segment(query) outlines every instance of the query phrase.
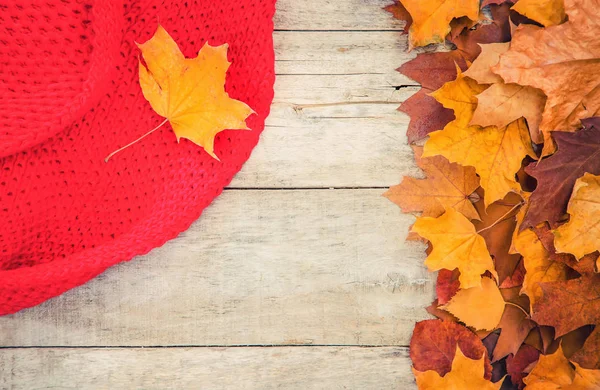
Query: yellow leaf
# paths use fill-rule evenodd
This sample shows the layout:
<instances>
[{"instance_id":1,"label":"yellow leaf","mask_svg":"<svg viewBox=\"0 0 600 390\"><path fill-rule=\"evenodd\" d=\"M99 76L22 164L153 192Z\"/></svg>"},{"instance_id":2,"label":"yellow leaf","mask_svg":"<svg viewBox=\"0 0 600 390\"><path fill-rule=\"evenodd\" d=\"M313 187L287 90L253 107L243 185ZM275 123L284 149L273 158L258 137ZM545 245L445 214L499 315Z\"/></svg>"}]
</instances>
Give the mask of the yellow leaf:
<instances>
[{"instance_id":1,"label":"yellow leaf","mask_svg":"<svg viewBox=\"0 0 600 390\"><path fill-rule=\"evenodd\" d=\"M600 249L600 176L596 176L589 173L586 173L576 181L567 209L570 218L568 222L555 230L555 245L557 252L572 253L578 260L587 254Z\"/></svg>"},{"instance_id":2,"label":"yellow leaf","mask_svg":"<svg viewBox=\"0 0 600 390\"><path fill-rule=\"evenodd\" d=\"M479 17L479 0L401 0L402 4L411 15L413 22L409 30L409 45L411 49L417 46L424 46L434 43L442 43L447 35L450 31L450 23L452 19L464 16L473 21L477 21Z\"/></svg>"},{"instance_id":3,"label":"yellow leaf","mask_svg":"<svg viewBox=\"0 0 600 390\"><path fill-rule=\"evenodd\" d=\"M214 139L216 134L224 130L249 130L244 121L254 111L245 103L232 99L224 90L226 74L230 64L227 59L227 45L213 47L206 43L201 49L196 58L186 59L175 42L160 24L152 39L138 46L142 53L145 65L140 60L139 69L140 84L144 95L154 110L169 121L178 140L185 138L203 147L208 154L218 159L214 152Z\"/></svg>"},{"instance_id":4,"label":"yellow leaf","mask_svg":"<svg viewBox=\"0 0 600 390\"><path fill-rule=\"evenodd\" d=\"M462 288L481 287L481 275L488 270L497 278L493 262L487 249L484 238L477 233L473 225L465 216L453 209L447 209L445 213L438 218L424 217L418 218L413 226L412 230L432 243L433 249L425 261L425 265L432 271L443 269L451 270L458 268L460 272L459 281Z\"/></svg>"},{"instance_id":5,"label":"yellow leaf","mask_svg":"<svg viewBox=\"0 0 600 390\"><path fill-rule=\"evenodd\" d=\"M539 283L548 282L562 281L566 280L569 268L566 264L553 260L535 233L531 230L527 229L519 233L517 237L513 240L516 251L523 256L524 266L526 270L521 291L529 297L531 306L544 295Z\"/></svg>"},{"instance_id":6,"label":"yellow leaf","mask_svg":"<svg viewBox=\"0 0 600 390\"><path fill-rule=\"evenodd\" d=\"M422 158L422 147L413 147L417 164L426 173L427 179L420 180L410 177L404 177L402 183L391 187L384 195L393 202L400 206L404 212L422 211L424 216L439 217L447 208L452 207L470 219L480 219L478 214L469 197L479 186L479 179L472 167L464 167L458 164L451 163L440 155L430 158Z\"/></svg>"},{"instance_id":7,"label":"yellow leaf","mask_svg":"<svg viewBox=\"0 0 600 390\"><path fill-rule=\"evenodd\" d=\"M457 79L446 83L440 88L430 94L433 97L446 108L453 110L456 118L453 122L459 126L467 126L471 119L478 102L475 95L479 94L485 90L487 86L478 84L477 82L467 77L461 72L460 68L456 67L457 71Z\"/></svg>"},{"instance_id":8,"label":"yellow leaf","mask_svg":"<svg viewBox=\"0 0 600 390\"><path fill-rule=\"evenodd\" d=\"M563 281L566 280L569 267L565 264L552 258L534 231L527 229L521 231L520 226L527 212L530 193L523 192L521 195L527 204L520 209L517 215L517 225L513 234L512 243L510 253L518 253L522 255L524 267L526 271L520 293L528 295L530 302L530 311L533 312L533 304L543 296L543 291L539 284L545 282Z\"/></svg>"},{"instance_id":9,"label":"yellow leaf","mask_svg":"<svg viewBox=\"0 0 600 390\"><path fill-rule=\"evenodd\" d=\"M461 390L465 389L490 390L499 390L502 384L502 379L497 383L493 383L484 378L484 372L485 360L483 354L479 360L474 360L466 358L458 346L452 363L452 370L442 377L437 372L432 370L422 372L412 369L416 378L417 384L419 390L437 390L444 389Z\"/></svg>"},{"instance_id":10,"label":"yellow leaf","mask_svg":"<svg viewBox=\"0 0 600 390\"><path fill-rule=\"evenodd\" d=\"M521 119L516 121L503 128L473 126L469 126L477 103L475 95L481 93L485 88L459 72L456 80L447 83L431 95L445 107L454 110L456 119L448 124L443 130L430 133L430 139L425 143L423 157L442 155L450 161L466 166L473 166L480 177L480 184L485 190L484 202L486 207L495 201L503 198L509 192L520 192L520 187L515 178L515 174L521 167L521 162L526 155L535 156L531 144L526 123Z\"/></svg>"},{"instance_id":11,"label":"yellow leaf","mask_svg":"<svg viewBox=\"0 0 600 390\"><path fill-rule=\"evenodd\" d=\"M539 360L529 374L522 381L526 384L526 389L531 390L563 389L567 386L572 384L575 375L575 371L570 365L563 352L562 347L559 346L558 350L554 353L550 355L540 355Z\"/></svg>"},{"instance_id":12,"label":"yellow leaf","mask_svg":"<svg viewBox=\"0 0 600 390\"><path fill-rule=\"evenodd\" d=\"M562 23L566 18L564 4L564 0L519 0L511 9L547 27L548 26L556 25Z\"/></svg>"},{"instance_id":13,"label":"yellow leaf","mask_svg":"<svg viewBox=\"0 0 600 390\"><path fill-rule=\"evenodd\" d=\"M572 363L575 367L575 377L572 384L568 387L565 387L566 390L577 390L600 389L600 370L596 369L585 369L580 366L577 363L573 362Z\"/></svg>"},{"instance_id":14,"label":"yellow leaf","mask_svg":"<svg viewBox=\"0 0 600 390\"><path fill-rule=\"evenodd\" d=\"M475 287L459 290L446 305L440 307L448 311L468 326L480 330L492 330L496 328L500 321L505 307L505 302L496 283L490 278L484 277L481 281L481 287Z\"/></svg>"},{"instance_id":15,"label":"yellow leaf","mask_svg":"<svg viewBox=\"0 0 600 390\"><path fill-rule=\"evenodd\" d=\"M533 368L529 375L523 379L527 390L545 390L549 389L572 390L587 390L600 388L600 370L586 369L573 362L574 369L568 360L564 355L563 349L560 345L558 349L555 353L548 355L540 355L539 360Z\"/></svg>"}]
</instances>

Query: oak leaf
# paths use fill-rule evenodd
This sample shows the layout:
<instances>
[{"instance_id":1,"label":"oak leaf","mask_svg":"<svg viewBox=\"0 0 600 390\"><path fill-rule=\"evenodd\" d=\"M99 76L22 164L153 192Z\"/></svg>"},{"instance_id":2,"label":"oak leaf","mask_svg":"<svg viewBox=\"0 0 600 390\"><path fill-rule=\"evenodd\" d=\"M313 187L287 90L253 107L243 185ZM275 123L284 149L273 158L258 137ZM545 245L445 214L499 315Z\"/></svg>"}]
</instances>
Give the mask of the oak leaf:
<instances>
[{"instance_id":1,"label":"oak leaf","mask_svg":"<svg viewBox=\"0 0 600 390\"><path fill-rule=\"evenodd\" d=\"M495 201L501 199L509 192L520 192L520 187L515 179L515 175L520 168L522 161L526 155L535 156L532 148L528 130L523 120L518 120L503 128L490 127L468 126L478 101L475 96L486 88L460 73L456 80L447 83L432 94L444 107L452 109L455 113L456 119L448 124L443 130L430 133L430 138L425 144L423 156L428 157L436 155L442 155L450 161L466 166L473 166L480 177L480 184L485 191L484 199L486 207Z\"/></svg>"},{"instance_id":2,"label":"oak leaf","mask_svg":"<svg viewBox=\"0 0 600 390\"><path fill-rule=\"evenodd\" d=\"M545 26L557 25L565 21L566 17L564 6L564 0L520 0L512 9L520 14Z\"/></svg>"},{"instance_id":3,"label":"oak leaf","mask_svg":"<svg viewBox=\"0 0 600 390\"><path fill-rule=\"evenodd\" d=\"M481 279L481 287L473 287L459 290L448 303L440 308L448 311L468 326L478 330L494 330L500 321L504 310L505 302L496 283L490 278L485 277Z\"/></svg>"},{"instance_id":4,"label":"oak leaf","mask_svg":"<svg viewBox=\"0 0 600 390\"><path fill-rule=\"evenodd\" d=\"M409 49L419 46L424 46L434 43L442 43L447 35L450 31L450 22L455 18L465 16L474 21L478 20L479 14L479 0L401 0L401 2L410 14L413 22L409 30Z\"/></svg>"},{"instance_id":5,"label":"oak leaf","mask_svg":"<svg viewBox=\"0 0 600 390\"><path fill-rule=\"evenodd\" d=\"M565 0L565 7L569 20L563 24L547 28L541 28L531 25L521 25L516 29L508 51L501 55L500 62L492 69L506 82L537 88L543 91L547 97L540 127L547 140L549 131L576 131L580 126L580 119L593 116L600 111L600 41L597 37L597 32L600 27L600 16L597 11L600 4L598 0ZM543 155L550 155L554 150L554 145L550 142L545 142Z\"/></svg>"},{"instance_id":6,"label":"oak leaf","mask_svg":"<svg viewBox=\"0 0 600 390\"><path fill-rule=\"evenodd\" d=\"M497 278L497 274L483 238L476 231L472 223L459 212L448 208L443 215L437 218L425 217L418 218L411 230L432 243L433 249L424 262L430 271L445 269L452 270L457 268L460 272L459 283L462 289L481 286L481 274L488 271Z\"/></svg>"},{"instance_id":7,"label":"oak leaf","mask_svg":"<svg viewBox=\"0 0 600 390\"><path fill-rule=\"evenodd\" d=\"M214 139L216 134L224 130L249 130L245 122L246 118L255 112L243 102L231 98L224 89L227 71L230 64L227 59L228 44L214 47L206 43L199 52L197 58L186 59L176 43L160 24L153 38L142 44L138 44L144 61L139 60L139 76L143 94L157 114L166 118L165 122L169 120L178 141L182 138L188 139L202 147L211 156L218 159L214 152Z\"/></svg>"},{"instance_id":8,"label":"oak leaf","mask_svg":"<svg viewBox=\"0 0 600 390\"><path fill-rule=\"evenodd\" d=\"M459 389L499 390L503 382L494 383L484 378L485 357L483 356L476 360L467 358L457 346L453 359L451 371L444 376L440 376L437 372L432 370L423 372L413 369L419 390Z\"/></svg>"},{"instance_id":9,"label":"oak leaf","mask_svg":"<svg viewBox=\"0 0 600 390\"><path fill-rule=\"evenodd\" d=\"M589 253L593 252L600 249L600 233L599 229L600 217L600 177L586 173L576 181L568 206L567 211L570 216L569 221L555 230L555 244L557 252L565 252L573 254L578 259Z\"/></svg>"},{"instance_id":10,"label":"oak leaf","mask_svg":"<svg viewBox=\"0 0 600 390\"><path fill-rule=\"evenodd\" d=\"M450 162L441 156L436 156L428 158L422 158L422 147L413 147L416 163L425 173L427 178L421 180L406 176L401 183L390 188L384 195L393 202L400 206L403 212L423 211L423 216L430 217L437 217L444 213L445 208L453 208L462 213L469 219L480 219L469 197L479 186L479 179L472 167L466 167Z\"/></svg>"},{"instance_id":11,"label":"oak leaf","mask_svg":"<svg viewBox=\"0 0 600 390\"><path fill-rule=\"evenodd\" d=\"M427 371L432 370L436 371L439 375L443 376L450 372L452 367L452 357L455 350L459 347L468 358L475 359L481 358L485 354L486 350L481 341L472 331L460 325L450 321L434 320L426 320L416 323L411 340L409 349L414 368L419 371ZM484 378L490 379L492 368L486 355L484 361Z\"/></svg>"},{"instance_id":12,"label":"oak leaf","mask_svg":"<svg viewBox=\"0 0 600 390\"><path fill-rule=\"evenodd\" d=\"M574 133L557 132L552 133L558 148L555 154L536 163L529 165L525 171L537 180L537 187L531 196L529 207L523 223L523 227L533 227L547 220L552 228L556 228L565 215L568 202L576 180L586 172L596 175L600 174L600 127L593 126L594 122L584 120L585 129Z\"/></svg>"}]
</instances>

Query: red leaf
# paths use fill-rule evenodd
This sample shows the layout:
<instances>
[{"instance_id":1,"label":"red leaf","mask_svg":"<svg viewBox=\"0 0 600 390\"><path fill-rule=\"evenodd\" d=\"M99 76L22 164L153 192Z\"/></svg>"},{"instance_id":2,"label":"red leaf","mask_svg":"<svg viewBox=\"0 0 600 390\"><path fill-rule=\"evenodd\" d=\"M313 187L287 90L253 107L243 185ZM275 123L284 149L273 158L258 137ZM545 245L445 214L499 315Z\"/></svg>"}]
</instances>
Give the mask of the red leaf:
<instances>
[{"instance_id":1,"label":"red leaf","mask_svg":"<svg viewBox=\"0 0 600 390\"><path fill-rule=\"evenodd\" d=\"M451 371L453 358L458 345L465 356L474 360L481 359L481 356L485 354L485 378L490 380L492 368L490 364L486 349L477 336L467 328L452 322L439 320L426 320L417 323L414 330L410 345L410 356L413 362L414 368L419 371L435 370L441 377Z\"/></svg>"}]
</instances>

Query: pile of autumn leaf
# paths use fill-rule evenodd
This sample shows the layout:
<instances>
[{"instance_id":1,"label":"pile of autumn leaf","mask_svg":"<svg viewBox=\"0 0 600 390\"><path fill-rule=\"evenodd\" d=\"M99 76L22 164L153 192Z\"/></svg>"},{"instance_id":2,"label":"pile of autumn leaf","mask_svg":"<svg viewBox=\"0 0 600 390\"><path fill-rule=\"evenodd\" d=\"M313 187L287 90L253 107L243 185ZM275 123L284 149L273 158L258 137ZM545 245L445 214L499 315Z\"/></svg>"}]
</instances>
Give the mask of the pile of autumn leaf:
<instances>
[{"instance_id":1,"label":"pile of autumn leaf","mask_svg":"<svg viewBox=\"0 0 600 390\"><path fill-rule=\"evenodd\" d=\"M385 194L406 212L420 212L408 238L428 242L426 265L430 271L437 271L437 300L426 310L439 319L417 322L410 346L416 380L420 389L521 389L600 389L600 276L597 272L600 243L600 160L600 0L485 0L399 0L387 9L406 22L410 49L432 44L442 44L446 51L422 49L415 59L403 65L398 71L422 84L422 89L399 107L411 117L407 138L413 146L416 160L426 175L426 179L405 178Z\"/></svg>"}]
</instances>

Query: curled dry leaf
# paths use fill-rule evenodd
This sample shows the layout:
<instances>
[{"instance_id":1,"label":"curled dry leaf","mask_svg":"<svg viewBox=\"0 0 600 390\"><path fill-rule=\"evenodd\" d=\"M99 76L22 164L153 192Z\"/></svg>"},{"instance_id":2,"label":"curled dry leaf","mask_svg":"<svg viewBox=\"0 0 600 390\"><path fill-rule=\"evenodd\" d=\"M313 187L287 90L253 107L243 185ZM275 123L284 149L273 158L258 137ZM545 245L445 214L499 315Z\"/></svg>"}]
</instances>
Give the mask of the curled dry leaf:
<instances>
[{"instance_id":1,"label":"curled dry leaf","mask_svg":"<svg viewBox=\"0 0 600 390\"><path fill-rule=\"evenodd\" d=\"M499 390L503 382L494 383L484 378L484 369L485 365L484 356L476 360L465 357L460 348L457 348L453 359L451 372L442 377L435 371L428 371L422 372L412 369L416 378L418 389L423 390L456 389L468 389L470 388L482 390Z\"/></svg>"},{"instance_id":2,"label":"curled dry leaf","mask_svg":"<svg viewBox=\"0 0 600 390\"><path fill-rule=\"evenodd\" d=\"M433 243L433 250L425 260L425 264L431 272L443 269L453 270L457 268L460 272L459 280L461 288L481 287L481 274L488 271L497 278L497 274L483 238L476 231L472 223L460 213L452 209L447 209L443 215L437 218L425 217L418 218L411 230Z\"/></svg>"},{"instance_id":3,"label":"curled dry leaf","mask_svg":"<svg viewBox=\"0 0 600 390\"><path fill-rule=\"evenodd\" d=\"M466 325L477 330L492 330L496 328L502 317L504 310L505 302L495 281L489 278L485 277L481 281L481 286L464 289L459 290L446 305L442 306L441 308L448 311Z\"/></svg>"},{"instance_id":4,"label":"curled dry leaf","mask_svg":"<svg viewBox=\"0 0 600 390\"><path fill-rule=\"evenodd\" d=\"M446 208L453 208L463 214L470 219L480 219L471 201L470 196L479 186L479 179L472 167L466 167L450 162L441 156L436 156L428 158L422 158L422 147L413 147L417 164L425 173L428 178L420 180L406 176L400 184L392 187L383 195L401 207L403 212L423 212L422 216L431 217L437 217L444 213Z\"/></svg>"}]
</instances>

